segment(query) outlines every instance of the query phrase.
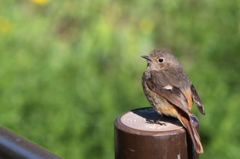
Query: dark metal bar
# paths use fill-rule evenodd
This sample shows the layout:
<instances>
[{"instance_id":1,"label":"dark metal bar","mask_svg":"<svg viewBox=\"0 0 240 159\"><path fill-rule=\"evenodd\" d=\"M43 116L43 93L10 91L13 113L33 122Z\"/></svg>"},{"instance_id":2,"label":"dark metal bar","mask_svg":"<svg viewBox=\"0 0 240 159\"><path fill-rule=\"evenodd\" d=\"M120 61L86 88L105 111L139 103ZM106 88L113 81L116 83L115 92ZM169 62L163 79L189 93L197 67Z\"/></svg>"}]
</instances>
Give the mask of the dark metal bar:
<instances>
[{"instance_id":1,"label":"dark metal bar","mask_svg":"<svg viewBox=\"0 0 240 159\"><path fill-rule=\"evenodd\" d=\"M193 145L186 131L178 120L174 118L166 117L160 118L163 125L152 123L150 122L159 118L159 115L151 108L141 108L130 111L123 114L115 120L114 130L115 142L115 159L198 159L199 155L193 151Z\"/></svg>"},{"instance_id":2,"label":"dark metal bar","mask_svg":"<svg viewBox=\"0 0 240 159\"><path fill-rule=\"evenodd\" d=\"M34 143L24 138L5 128L1 126L0 127L0 158L3 159L61 159L61 158L45 149Z\"/></svg>"}]
</instances>

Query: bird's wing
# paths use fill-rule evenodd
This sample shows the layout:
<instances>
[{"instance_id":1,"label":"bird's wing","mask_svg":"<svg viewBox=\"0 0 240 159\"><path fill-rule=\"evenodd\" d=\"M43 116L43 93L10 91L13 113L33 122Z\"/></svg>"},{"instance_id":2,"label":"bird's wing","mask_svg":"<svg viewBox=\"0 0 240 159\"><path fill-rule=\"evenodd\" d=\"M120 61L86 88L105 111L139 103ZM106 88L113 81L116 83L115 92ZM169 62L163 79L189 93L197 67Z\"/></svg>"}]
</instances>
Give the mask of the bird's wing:
<instances>
[{"instance_id":1,"label":"bird's wing","mask_svg":"<svg viewBox=\"0 0 240 159\"><path fill-rule=\"evenodd\" d=\"M195 85L191 85L192 97L192 98L195 102L197 105L198 109L201 113L201 114L205 115L204 107L200 98L194 86Z\"/></svg>"},{"instance_id":2,"label":"bird's wing","mask_svg":"<svg viewBox=\"0 0 240 159\"><path fill-rule=\"evenodd\" d=\"M178 87L171 85L171 84L167 78L167 77L162 74L159 72L153 71L155 72L151 72L151 76L146 82L146 83L150 90L151 90L156 93L160 96L165 98L168 101L173 104L186 113L189 114L188 105L187 100L183 93Z\"/></svg>"}]
</instances>

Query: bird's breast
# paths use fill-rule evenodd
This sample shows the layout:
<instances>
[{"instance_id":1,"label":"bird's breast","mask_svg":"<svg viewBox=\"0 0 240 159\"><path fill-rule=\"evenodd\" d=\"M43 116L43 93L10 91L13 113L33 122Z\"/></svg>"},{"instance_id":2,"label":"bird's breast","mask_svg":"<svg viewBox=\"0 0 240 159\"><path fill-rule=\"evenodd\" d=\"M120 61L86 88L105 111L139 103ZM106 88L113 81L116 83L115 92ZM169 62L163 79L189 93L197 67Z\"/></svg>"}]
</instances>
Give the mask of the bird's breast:
<instances>
[{"instance_id":1,"label":"bird's breast","mask_svg":"<svg viewBox=\"0 0 240 159\"><path fill-rule=\"evenodd\" d=\"M170 103L163 97L154 92L149 89L145 81L143 80L142 84L143 86L144 93L147 98L149 102L155 110L157 112L160 114L163 114L172 116L176 117L177 116L177 112L174 106Z\"/></svg>"}]
</instances>

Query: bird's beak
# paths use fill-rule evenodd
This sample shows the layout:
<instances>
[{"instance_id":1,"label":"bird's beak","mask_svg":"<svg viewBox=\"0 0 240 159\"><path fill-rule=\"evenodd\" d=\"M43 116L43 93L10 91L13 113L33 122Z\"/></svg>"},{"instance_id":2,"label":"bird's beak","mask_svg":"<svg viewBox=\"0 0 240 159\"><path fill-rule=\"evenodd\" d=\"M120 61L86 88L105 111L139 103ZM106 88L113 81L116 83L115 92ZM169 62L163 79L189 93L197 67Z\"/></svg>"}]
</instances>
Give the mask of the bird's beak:
<instances>
[{"instance_id":1,"label":"bird's beak","mask_svg":"<svg viewBox=\"0 0 240 159\"><path fill-rule=\"evenodd\" d=\"M150 56L145 56L145 55L140 57L147 59L149 61L150 61L152 60L148 57Z\"/></svg>"}]
</instances>

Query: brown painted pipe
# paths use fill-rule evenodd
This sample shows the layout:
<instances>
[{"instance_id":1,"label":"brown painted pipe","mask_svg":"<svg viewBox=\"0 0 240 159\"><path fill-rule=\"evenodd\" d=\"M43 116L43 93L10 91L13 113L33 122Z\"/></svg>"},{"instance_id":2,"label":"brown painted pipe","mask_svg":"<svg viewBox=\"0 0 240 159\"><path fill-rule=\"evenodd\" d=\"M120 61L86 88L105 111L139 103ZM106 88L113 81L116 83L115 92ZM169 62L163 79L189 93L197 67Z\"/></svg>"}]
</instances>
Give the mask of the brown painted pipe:
<instances>
[{"instance_id":1,"label":"brown painted pipe","mask_svg":"<svg viewBox=\"0 0 240 159\"><path fill-rule=\"evenodd\" d=\"M159 118L159 115L151 108L140 108L125 113L118 117L115 121L114 136L115 134L115 159L197 159L199 158L198 154L193 151L193 146L189 136L186 132L184 128L181 124L177 119L171 117L167 117L163 116L161 119L162 125L151 122Z\"/></svg>"}]
</instances>

